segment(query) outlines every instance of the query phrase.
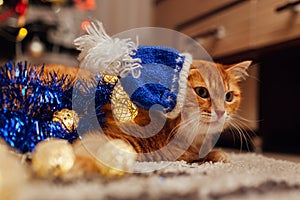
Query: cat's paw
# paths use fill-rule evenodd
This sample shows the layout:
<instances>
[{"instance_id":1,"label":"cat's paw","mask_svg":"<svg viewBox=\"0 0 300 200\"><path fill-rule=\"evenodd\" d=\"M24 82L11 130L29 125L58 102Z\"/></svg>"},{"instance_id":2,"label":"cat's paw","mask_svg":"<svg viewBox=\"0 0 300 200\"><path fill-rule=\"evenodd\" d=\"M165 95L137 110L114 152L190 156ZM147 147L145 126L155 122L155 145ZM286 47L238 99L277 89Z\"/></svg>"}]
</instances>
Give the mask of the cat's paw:
<instances>
[{"instance_id":1,"label":"cat's paw","mask_svg":"<svg viewBox=\"0 0 300 200\"><path fill-rule=\"evenodd\" d=\"M229 155L224 151L219 149L215 149L208 153L208 154L203 160L206 162L222 162L226 163L229 162Z\"/></svg>"}]
</instances>

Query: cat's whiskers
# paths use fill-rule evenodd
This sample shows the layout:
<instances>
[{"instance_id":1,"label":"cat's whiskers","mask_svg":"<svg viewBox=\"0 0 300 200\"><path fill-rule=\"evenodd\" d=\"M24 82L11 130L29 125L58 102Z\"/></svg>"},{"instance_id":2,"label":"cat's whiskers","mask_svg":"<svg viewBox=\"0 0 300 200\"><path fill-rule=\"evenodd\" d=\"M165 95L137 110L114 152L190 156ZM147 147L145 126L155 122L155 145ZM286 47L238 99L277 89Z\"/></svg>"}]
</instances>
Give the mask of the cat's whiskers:
<instances>
[{"instance_id":1,"label":"cat's whiskers","mask_svg":"<svg viewBox=\"0 0 300 200\"><path fill-rule=\"evenodd\" d=\"M240 151L242 151L243 145L243 141L245 141L246 145L246 147L249 151L249 148L248 141L243 129L237 124L236 123L232 121L230 124L230 129L232 134L233 132L233 135L238 135L238 136L240 140Z\"/></svg>"},{"instance_id":2,"label":"cat's whiskers","mask_svg":"<svg viewBox=\"0 0 300 200\"><path fill-rule=\"evenodd\" d=\"M246 144L248 151L250 151L249 145L248 142L251 142L251 146L253 145L252 138L250 134L249 135L249 130L252 134L256 135L256 133L244 122L247 122L252 121L247 119L240 117L242 116L233 116L235 117L230 117L230 118L228 121L228 122L230 126L230 130L234 133L237 131L240 138L241 146L241 150L242 148L243 142L243 138Z\"/></svg>"},{"instance_id":3,"label":"cat's whiskers","mask_svg":"<svg viewBox=\"0 0 300 200\"><path fill-rule=\"evenodd\" d=\"M250 136L249 132L255 136L257 136L255 132L252 128L250 128L247 122L257 122L257 120L250 120L242 117L238 115L237 114L234 118L234 119L240 126L245 127L244 129L246 134L248 135L249 139L251 139L251 136Z\"/></svg>"},{"instance_id":4,"label":"cat's whiskers","mask_svg":"<svg viewBox=\"0 0 300 200\"><path fill-rule=\"evenodd\" d=\"M178 133L182 134L186 134L186 131L188 131L190 136L190 132L193 133L197 131L195 131L196 127L198 130L198 120L196 120L200 117L196 116L197 117L190 117L187 119L181 120L181 122L175 127L174 128L171 132L178 131ZM193 112L195 113L192 113L192 115L196 115L197 113Z\"/></svg>"},{"instance_id":5,"label":"cat's whiskers","mask_svg":"<svg viewBox=\"0 0 300 200\"><path fill-rule=\"evenodd\" d=\"M170 134L172 140L173 145L175 145L177 150L179 149L184 150L188 149L189 147L193 142L197 134L196 134L198 131L198 125L197 118L189 118L185 120L181 120L181 122L176 125L172 130Z\"/></svg>"},{"instance_id":6,"label":"cat's whiskers","mask_svg":"<svg viewBox=\"0 0 300 200\"><path fill-rule=\"evenodd\" d=\"M177 126L182 126L180 130L185 130L187 127L187 131L188 131L194 135L202 134L213 133L221 132L223 127L223 120L220 118L213 121L212 115L210 112L200 111L202 110L198 110L196 111L190 112L188 116L188 119L183 119L182 122Z\"/></svg>"}]
</instances>

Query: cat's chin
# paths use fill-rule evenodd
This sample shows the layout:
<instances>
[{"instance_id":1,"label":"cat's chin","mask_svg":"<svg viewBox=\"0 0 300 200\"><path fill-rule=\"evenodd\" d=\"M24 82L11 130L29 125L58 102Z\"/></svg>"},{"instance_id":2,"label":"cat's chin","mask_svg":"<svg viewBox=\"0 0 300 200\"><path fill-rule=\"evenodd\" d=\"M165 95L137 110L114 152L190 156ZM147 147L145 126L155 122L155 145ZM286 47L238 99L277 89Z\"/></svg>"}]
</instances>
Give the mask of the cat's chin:
<instances>
[{"instance_id":1,"label":"cat's chin","mask_svg":"<svg viewBox=\"0 0 300 200\"><path fill-rule=\"evenodd\" d=\"M213 126L211 127L215 126L219 126L220 125L220 121L217 120L215 121L202 122L202 124L208 127Z\"/></svg>"},{"instance_id":2,"label":"cat's chin","mask_svg":"<svg viewBox=\"0 0 300 200\"><path fill-rule=\"evenodd\" d=\"M203 129L203 134L212 134L221 133L224 127L224 123L222 121L218 120L214 121L209 121L201 122L200 124L202 131Z\"/></svg>"}]
</instances>

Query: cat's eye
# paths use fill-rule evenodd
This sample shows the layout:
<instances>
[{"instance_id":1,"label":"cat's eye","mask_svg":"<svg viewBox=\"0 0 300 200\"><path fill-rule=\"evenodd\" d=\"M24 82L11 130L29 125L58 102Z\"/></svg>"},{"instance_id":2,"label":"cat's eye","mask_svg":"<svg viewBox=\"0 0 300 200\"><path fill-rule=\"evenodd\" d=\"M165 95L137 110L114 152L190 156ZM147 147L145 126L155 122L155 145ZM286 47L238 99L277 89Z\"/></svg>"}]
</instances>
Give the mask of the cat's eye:
<instances>
[{"instance_id":1,"label":"cat's eye","mask_svg":"<svg viewBox=\"0 0 300 200\"><path fill-rule=\"evenodd\" d=\"M227 102L231 102L232 101L234 96L232 91L228 92L227 92L225 96L225 99Z\"/></svg>"},{"instance_id":2,"label":"cat's eye","mask_svg":"<svg viewBox=\"0 0 300 200\"><path fill-rule=\"evenodd\" d=\"M194 88L194 89L197 95L201 97L202 98L208 98L209 97L209 93L207 89L204 87L198 87Z\"/></svg>"}]
</instances>

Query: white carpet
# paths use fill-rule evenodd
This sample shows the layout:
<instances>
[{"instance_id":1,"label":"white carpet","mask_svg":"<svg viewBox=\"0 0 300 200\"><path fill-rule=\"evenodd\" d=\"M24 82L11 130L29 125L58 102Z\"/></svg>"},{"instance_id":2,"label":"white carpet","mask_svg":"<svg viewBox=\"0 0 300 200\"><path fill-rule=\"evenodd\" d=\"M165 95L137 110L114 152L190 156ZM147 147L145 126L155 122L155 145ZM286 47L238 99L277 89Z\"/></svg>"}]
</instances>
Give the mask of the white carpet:
<instances>
[{"instance_id":1,"label":"white carpet","mask_svg":"<svg viewBox=\"0 0 300 200\"><path fill-rule=\"evenodd\" d=\"M98 199L169 199L237 199L300 199L300 163L277 160L259 155L250 153L231 153L231 163L206 163L201 165L193 164L192 165L181 162L145 163L139 163L138 167L151 170L155 167L167 164L165 168L150 173L132 174L116 179L109 180L102 178L94 178L87 180L79 180L67 182L40 180L33 180L18 191L18 199L32 200L37 199L63 199L67 200Z\"/></svg>"}]
</instances>

